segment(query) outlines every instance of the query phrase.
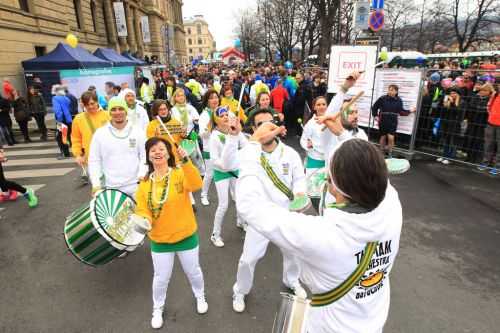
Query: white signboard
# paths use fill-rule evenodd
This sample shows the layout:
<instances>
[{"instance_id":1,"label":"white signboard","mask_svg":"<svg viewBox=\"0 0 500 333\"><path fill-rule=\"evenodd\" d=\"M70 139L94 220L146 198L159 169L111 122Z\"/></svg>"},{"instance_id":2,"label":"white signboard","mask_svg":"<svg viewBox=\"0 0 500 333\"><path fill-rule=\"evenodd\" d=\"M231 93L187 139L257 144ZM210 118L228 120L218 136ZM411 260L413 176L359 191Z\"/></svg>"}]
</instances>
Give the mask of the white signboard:
<instances>
[{"instance_id":1,"label":"white signboard","mask_svg":"<svg viewBox=\"0 0 500 333\"><path fill-rule=\"evenodd\" d=\"M422 72L418 70L407 70L401 69L397 70L389 69L377 70L376 75L373 103L375 103L379 97L387 94L389 85L394 84L398 86L399 90L398 95L402 99L404 108L405 110L409 110L412 108L416 108L418 103L420 86L422 78ZM407 116L399 116L397 132L411 135L415 120L415 113L412 113ZM362 122L360 117L360 125L367 126L368 120L366 122ZM378 128L378 124L373 125L374 121L372 119L372 128Z\"/></svg>"},{"instance_id":2,"label":"white signboard","mask_svg":"<svg viewBox=\"0 0 500 333\"><path fill-rule=\"evenodd\" d=\"M149 21L148 16L141 16L141 26L143 41L145 43L150 43L151 41L151 36L149 26Z\"/></svg>"},{"instance_id":3,"label":"white signboard","mask_svg":"<svg viewBox=\"0 0 500 333\"><path fill-rule=\"evenodd\" d=\"M359 124L363 126L368 126L371 97L374 81L374 74L377 55L377 46L332 46L330 56L330 60L328 86L328 93L337 93L341 84L342 84L352 71L364 72L357 81L355 86L348 91L349 94L356 94L361 91L364 91L364 95L358 100L357 104L359 112Z\"/></svg>"},{"instance_id":4,"label":"white signboard","mask_svg":"<svg viewBox=\"0 0 500 333\"><path fill-rule=\"evenodd\" d=\"M128 35L127 31L126 18L124 9L123 2L113 2L114 11L117 29L118 36L121 37L127 37Z\"/></svg>"},{"instance_id":5,"label":"white signboard","mask_svg":"<svg viewBox=\"0 0 500 333\"><path fill-rule=\"evenodd\" d=\"M354 3L354 29L357 30L364 30L368 29L368 23L370 11L370 2L368 1L358 1Z\"/></svg>"}]
</instances>

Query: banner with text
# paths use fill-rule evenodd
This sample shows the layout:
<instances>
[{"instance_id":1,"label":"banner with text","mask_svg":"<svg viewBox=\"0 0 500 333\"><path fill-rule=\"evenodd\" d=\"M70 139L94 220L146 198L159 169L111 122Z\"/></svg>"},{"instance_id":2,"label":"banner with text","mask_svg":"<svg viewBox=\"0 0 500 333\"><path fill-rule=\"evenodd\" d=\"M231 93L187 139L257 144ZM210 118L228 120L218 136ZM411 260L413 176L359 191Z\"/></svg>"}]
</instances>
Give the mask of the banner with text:
<instances>
[{"instance_id":1,"label":"banner with text","mask_svg":"<svg viewBox=\"0 0 500 333\"><path fill-rule=\"evenodd\" d=\"M116 23L118 37L127 37L128 35L127 29L125 12L123 2L113 2L113 5Z\"/></svg>"}]
</instances>

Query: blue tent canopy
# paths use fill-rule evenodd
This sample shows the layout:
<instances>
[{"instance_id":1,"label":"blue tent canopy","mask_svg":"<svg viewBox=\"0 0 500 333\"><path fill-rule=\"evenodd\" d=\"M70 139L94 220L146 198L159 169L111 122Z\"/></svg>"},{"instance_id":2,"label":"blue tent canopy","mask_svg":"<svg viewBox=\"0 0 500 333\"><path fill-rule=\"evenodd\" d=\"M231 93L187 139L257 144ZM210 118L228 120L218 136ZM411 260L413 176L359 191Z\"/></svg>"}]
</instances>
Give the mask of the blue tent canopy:
<instances>
[{"instance_id":1,"label":"blue tent canopy","mask_svg":"<svg viewBox=\"0 0 500 333\"><path fill-rule=\"evenodd\" d=\"M131 60L136 62L139 65L146 65L146 63L144 61L134 57L129 53L127 52L123 52L122 55L123 56Z\"/></svg>"},{"instance_id":2,"label":"blue tent canopy","mask_svg":"<svg viewBox=\"0 0 500 333\"><path fill-rule=\"evenodd\" d=\"M107 48L99 48L92 54L95 56L104 60L106 60L112 62L114 66L120 67L123 66L134 66L139 64L138 62L130 59L117 53L115 50Z\"/></svg>"},{"instance_id":3,"label":"blue tent canopy","mask_svg":"<svg viewBox=\"0 0 500 333\"><path fill-rule=\"evenodd\" d=\"M112 63L94 56L80 46L73 48L67 44L59 43L58 44L55 49L43 56L27 60L22 62L23 70L53 70L74 69L97 68L111 67Z\"/></svg>"}]
</instances>

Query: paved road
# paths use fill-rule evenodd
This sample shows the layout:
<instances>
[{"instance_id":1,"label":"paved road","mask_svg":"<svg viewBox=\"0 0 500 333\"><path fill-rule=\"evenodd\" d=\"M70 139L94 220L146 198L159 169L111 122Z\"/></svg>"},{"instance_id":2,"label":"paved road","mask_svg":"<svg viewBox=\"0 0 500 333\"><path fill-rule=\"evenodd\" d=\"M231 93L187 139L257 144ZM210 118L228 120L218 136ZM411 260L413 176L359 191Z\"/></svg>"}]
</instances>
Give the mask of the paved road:
<instances>
[{"instance_id":1,"label":"paved road","mask_svg":"<svg viewBox=\"0 0 500 333\"><path fill-rule=\"evenodd\" d=\"M53 153L38 154L54 148L52 142L49 147L39 144L9 150L11 167L6 164L7 175L16 177L22 184L39 185L40 207L29 210L24 200L1 204L0 237L0 332L148 332L151 309L150 291L152 269L148 246L142 247L124 260L117 260L102 268L94 269L79 263L66 250L62 233L65 216L89 200L89 188L79 186L79 171L70 163L55 163ZM500 229L500 179L459 167L438 165L425 161L416 161L406 175L392 177L392 182L399 191L404 210L404 224L399 257L392 275L392 305L385 333L455 333L459 332L488 333L497 332L500 325L499 257ZM279 250L271 245L264 260L257 266L255 286L247 302L248 311L241 315L231 310L231 287L234 282L237 263L242 247L244 234L236 228L234 206L230 209L224 230L225 248L219 249L212 246L208 240L216 202L215 189L212 188L212 204L209 208L200 207L197 214L200 228L201 263L205 276L209 313L203 316L195 314L195 304L185 277L177 261L168 294L166 324L162 332L180 332L241 333L270 332L281 289L281 260ZM29 156L18 153L30 150Z\"/></svg>"}]
</instances>

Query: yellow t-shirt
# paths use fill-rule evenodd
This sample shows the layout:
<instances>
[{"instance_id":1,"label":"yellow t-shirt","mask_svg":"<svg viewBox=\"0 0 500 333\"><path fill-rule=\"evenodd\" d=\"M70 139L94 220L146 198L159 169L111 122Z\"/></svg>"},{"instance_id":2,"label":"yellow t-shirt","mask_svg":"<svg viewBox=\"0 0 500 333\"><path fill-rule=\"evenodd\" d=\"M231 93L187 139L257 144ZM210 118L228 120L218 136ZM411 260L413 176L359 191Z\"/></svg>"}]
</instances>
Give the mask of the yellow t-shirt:
<instances>
[{"instance_id":1,"label":"yellow t-shirt","mask_svg":"<svg viewBox=\"0 0 500 333\"><path fill-rule=\"evenodd\" d=\"M84 112L80 113L74 118L72 125L71 134L72 152L75 157L83 155L87 161L88 158L90 145L92 137L95 131L96 130L106 124L110 119L108 111L99 110L97 113Z\"/></svg>"},{"instance_id":2,"label":"yellow t-shirt","mask_svg":"<svg viewBox=\"0 0 500 333\"><path fill-rule=\"evenodd\" d=\"M229 107L230 111L236 116L244 123L246 123L247 119L247 117L244 112L243 107L242 109L241 105L238 111L238 100L234 99L229 99L225 97L222 97L221 102L221 106L225 106Z\"/></svg>"},{"instance_id":3,"label":"yellow t-shirt","mask_svg":"<svg viewBox=\"0 0 500 333\"><path fill-rule=\"evenodd\" d=\"M160 215L157 219L153 219L153 214L148 204L149 193L152 189L153 180L142 181L139 185L135 195L137 204L135 213L148 219L152 224L152 229L148 235L151 240L158 243L176 243L185 239L193 235L197 230L197 225L195 216L192 207L189 193L201 189L202 183L202 179L196 167L190 161L179 167L171 169L167 200L163 204ZM159 204L154 201L154 197L160 200L162 192L164 188L164 180L154 181L154 191L156 192L151 194L152 208L158 208Z\"/></svg>"}]
</instances>

